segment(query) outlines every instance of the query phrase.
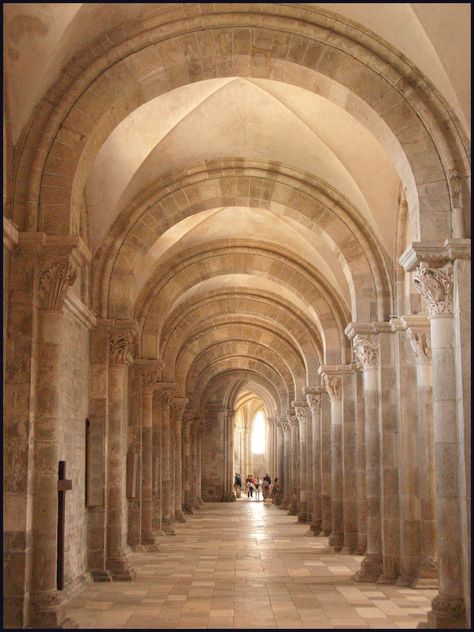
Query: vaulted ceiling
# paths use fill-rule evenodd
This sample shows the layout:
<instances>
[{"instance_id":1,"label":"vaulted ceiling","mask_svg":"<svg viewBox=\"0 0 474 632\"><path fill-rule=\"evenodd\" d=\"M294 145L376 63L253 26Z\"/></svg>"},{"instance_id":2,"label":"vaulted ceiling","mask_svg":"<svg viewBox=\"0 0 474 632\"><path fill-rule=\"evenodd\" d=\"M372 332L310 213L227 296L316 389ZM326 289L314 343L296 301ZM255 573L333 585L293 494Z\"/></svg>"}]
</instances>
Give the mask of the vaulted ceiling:
<instances>
[{"instance_id":1,"label":"vaulted ceiling","mask_svg":"<svg viewBox=\"0 0 474 632\"><path fill-rule=\"evenodd\" d=\"M171 22L186 25L187 16L221 11L231 23L232 6L186 4L19 3L5 5L6 134L16 160L39 120L36 114L42 99L58 111L64 97L64 115L52 136L63 134L70 154L81 154L73 171L65 176L73 181L72 208L81 200L81 234L93 254L91 307L102 318L134 318L141 326L139 354L164 360L166 379L177 381L177 391L199 409L213 391L239 385L234 395L256 393L266 404L267 411L283 413L306 385L316 385L319 365L350 362L351 356L344 329L350 320L383 320L395 312L395 263L412 228L399 236L405 195L411 208L418 205L415 183L435 172L406 169L409 138L396 134L370 104L330 75L288 62L282 77L277 72L281 60L270 60L276 39L267 48L252 44L260 69L252 75L235 65L215 70L212 77L178 78L170 89L157 90L154 82L159 73L178 74L182 56L171 47L166 54L145 45L135 54L131 39ZM266 5L265 12L310 19L315 17L366 38L417 67L448 103L466 137L470 135L468 75L469 49L469 7L465 4L376 4L312 3L296 5ZM82 111L100 92L94 85L95 61L115 70L107 51L118 46L126 69L137 76L137 91L119 104L120 88L112 82L110 107L96 114ZM79 76L81 91L68 102L60 91L70 78L72 87ZM414 132L413 140L425 147L428 143ZM235 23L242 27L242 7ZM53 171L53 187L61 174ZM193 63L186 51L184 63ZM255 14L260 5L249 5Z\"/></svg>"}]
</instances>

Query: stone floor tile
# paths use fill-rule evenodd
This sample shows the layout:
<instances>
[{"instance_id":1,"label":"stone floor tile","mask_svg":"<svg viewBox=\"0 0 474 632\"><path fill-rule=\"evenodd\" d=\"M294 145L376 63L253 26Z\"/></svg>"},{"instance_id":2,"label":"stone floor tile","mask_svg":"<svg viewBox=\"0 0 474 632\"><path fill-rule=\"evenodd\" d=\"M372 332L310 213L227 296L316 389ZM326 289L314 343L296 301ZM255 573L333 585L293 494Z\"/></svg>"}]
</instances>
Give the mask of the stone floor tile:
<instances>
[{"instance_id":1,"label":"stone floor tile","mask_svg":"<svg viewBox=\"0 0 474 632\"><path fill-rule=\"evenodd\" d=\"M327 546L327 539L305 535L308 527L270 505L245 501L230 504L209 503L189 518L186 523L177 525L177 536L160 538L161 551L154 553L135 553L132 558L137 574L134 583L92 584L70 601L66 613L85 629L118 628L127 629L202 629L243 628L338 629L415 628L419 622L424 621L435 591L406 589L390 586L367 585L361 586L351 583L350 574L360 567L361 557L333 553Z\"/></svg>"}]
</instances>

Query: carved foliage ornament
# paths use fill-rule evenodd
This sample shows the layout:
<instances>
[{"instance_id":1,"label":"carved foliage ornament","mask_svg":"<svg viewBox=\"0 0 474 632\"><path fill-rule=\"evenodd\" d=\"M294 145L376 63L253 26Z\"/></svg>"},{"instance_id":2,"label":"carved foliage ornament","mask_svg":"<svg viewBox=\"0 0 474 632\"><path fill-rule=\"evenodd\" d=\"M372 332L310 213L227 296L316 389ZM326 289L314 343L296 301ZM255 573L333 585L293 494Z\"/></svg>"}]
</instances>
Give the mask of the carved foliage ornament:
<instances>
[{"instance_id":1,"label":"carved foliage ornament","mask_svg":"<svg viewBox=\"0 0 474 632\"><path fill-rule=\"evenodd\" d=\"M430 334L431 333L413 329L409 329L407 332L409 341L414 352L416 358L421 361L426 362L431 362L431 343Z\"/></svg>"},{"instance_id":2,"label":"carved foliage ornament","mask_svg":"<svg viewBox=\"0 0 474 632\"><path fill-rule=\"evenodd\" d=\"M162 407L168 407L172 405L173 403L173 397L171 392L167 391L163 391L161 394L160 398Z\"/></svg>"},{"instance_id":3,"label":"carved foliage ornament","mask_svg":"<svg viewBox=\"0 0 474 632\"><path fill-rule=\"evenodd\" d=\"M306 411L304 407L296 406L295 405L295 410L296 416L300 424L304 424L306 420Z\"/></svg>"},{"instance_id":4,"label":"carved foliage ornament","mask_svg":"<svg viewBox=\"0 0 474 632\"><path fill-rule=\"evenodd\" d=\"M161 381L161 371L157 370L153 370L143 374L143 385L148 387L152 387L158 385Z\"/></svg>"},{"instance_id":5,"label":"carved foliage ornament","mask_svg":"<svg viewBox=\"0 0 474 632\"><path fill-rule=\"evenodd\" d=\"M414 272L413 281L416 289L421 294L427 305L429 316L448 313L453 313L453 305L452 301L453 289L453 267L451 263L441 268L428 268L425 263L421 263Z\"/></svg>"},{"instance_id":6,"label":"carved foliage ornament","mask_svg":"<svg viewBox=\"0 0 474 632\"><path fill-rule=\"evenodd\" d=\"M306 395L307 402L313 414L314 413L319 414L321 409L321 394L319 393L312 393Z\"/></svg>"},{"instance_id":7,"label":"carved foliage ornament","mask_svg":"<svg viewBox=\"0 0 474 632\"><path fill-rule=\"evenodd\" d=\"M77 271L68 260L64 260L44 264L40 273L38 294L39 296L41 307L45 309L54 309L58 310L62 308L68 288L73 285L77 277Z\"/></svg>"},{"instance_id":8,"label":"carved foliage ornament","mask_svg":"<svg viewBox=\"0 0 474 632\"><path fill-rule=\"evenodd\" d=\"M109 341L110 361L112 365L123 365L132 361L133 359L132 353L133 335L131 332L125 332L120 334L111 336Z\"/></svg>"},{"instance_id":9,"label":"carved foliage ornament","mask_svg":"<svg viewBox=\"0 0 474 632\"><path fill-rule=\"evenodd\" d=\"M287 417L290 427L297 428L298 426L298 420L295 414L288 413Z\"/></svg>"},{"instance_id":10,"label":"carved foliage ornament","mask_svg":"<svg viewBox=\"0 0 474 632\"><path fill-rule=\"evenodd\" d=\"M342 395L342 378L338 375L333 375L325 374L324 377L326 389L333 400L337 400L341 399Z\"/></svg>"},{"instance_id":11,"label":"carved foliage ornament","mask_svg":"<svg viewBox=\"0 0 474 632\"><path fill-rule=\"evenodd\" d=\"M354 352L357 358L361 363L364 369L377 368L379 350L378 347L378 340L376 335L359 335L354 338L353 345Z\"/></svg>"}]
</instances>

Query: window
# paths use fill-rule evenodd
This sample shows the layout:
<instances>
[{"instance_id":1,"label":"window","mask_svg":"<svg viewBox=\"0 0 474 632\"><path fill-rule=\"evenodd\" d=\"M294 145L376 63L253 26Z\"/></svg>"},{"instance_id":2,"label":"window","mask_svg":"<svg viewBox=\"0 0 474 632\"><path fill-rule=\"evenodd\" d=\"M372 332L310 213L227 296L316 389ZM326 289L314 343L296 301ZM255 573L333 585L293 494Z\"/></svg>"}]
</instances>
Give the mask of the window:
<instances>
[{"instance_id":1,"label":"window","mask_svg":"<svg viewBox=\"0 0 474 632\"><path fill-rule=\"evenodd\" d=\"M263 454L265 451L265 421L263 413L260 410L254 418L251 441L251 448L253 454Z\"/></svg>"}]
</instances>

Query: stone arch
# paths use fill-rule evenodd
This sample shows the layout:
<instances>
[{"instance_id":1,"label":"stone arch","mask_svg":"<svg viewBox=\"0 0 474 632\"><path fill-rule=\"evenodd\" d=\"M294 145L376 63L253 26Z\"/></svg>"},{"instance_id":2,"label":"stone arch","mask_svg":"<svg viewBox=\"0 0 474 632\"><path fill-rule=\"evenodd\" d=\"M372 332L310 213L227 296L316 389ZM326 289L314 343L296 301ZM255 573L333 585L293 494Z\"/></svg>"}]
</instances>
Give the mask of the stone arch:
<instances>
[{"instance_id":1,"label":"stone arch","mask_svg":"<svg viewBox=\"0 0 474 632\"><path fill-rule=\"evenodd\" d=\"M201 382L204 372L220 362L234 359L239 362L242 358L255 361L270 368L279 378L280 383L284 384L285 391L290 399L296 391L296 385L294 376L286 361L276 352L260 343L252 340L231 339L227 338L210 345L205 348L194 358L185 375L178 377L182 378L176 382L178 391L185 388L187 393L193 392L197 384Z\"/></svg>"},{"instance_id":2,"label":"stone arch","mask_svg":"<svg viewBox=\"0 0 474 632\"><path fill-rule=\"evenodd\" d=\"M318 368L322 362L322 346L319 337L315 339L308 331L312 326L307 320L302 322L291 314L288 306L281 302L250 300L241 294L235 296L236 289L233 295L224 295L214 300L207 298L201 301L200 305L186 309L176 309L176 318L178 322L164 327L165 331L170 326L173 331L166 338L166 342L159 346L162 350L161 356L164 366L174 367L175 360L183 346L191 336L205 328L243 321L261 327L267 327L281 337L299 353L304 364L308 385L311 385ZM270 308L272 310L271 319L268 313ZM254 309L248 309L247 304L251 305Z\"/></svg>"},{"instance_id":3,"label":"stone arch","mask_svg":"<svg viewBox=\"0 0 474 632\"><path fill-rule=\"evenodd\" d=\"M162 319L166 317L166 306L172 303L188 289L205 279L235 272L255 276L262 276L274 280L280 285L287 288L301 300L314 309L316 322L323 342L325 362L340 362L347 349L347 344L344 329L349 316L334 299L334 292L321 288L322 279L315 279L315 271L288 255L285 262L285 268L282 272L281 257L281 249L259 248L219 248L213 243L204 253L189 257L184 261L179 262L179 258L170 260L167 270L156 272L150 283L150 295L149 306L143 316L142 343L142 354L159 354L158 343L161 337ZM291 283L287 281L288 270L291 270Z\"/></svg>"},{"instance_id":4,"label":"stone arch","mask_svg":"<svg viewBox=\"0 0 474 632\"><path fill-rule=\"evenodd\" d=\"M218 4L200 14L164 23L162 16L153 16L148 22L131 24L131 30L117 29L110 40L102 38L97 54L92 46L69 65L33 114L40 132L27 134L17 179L29 185L15 192L16 219L24 230L44 230L51 233L76 233L80 199L92 159L106 136L124 116L144 102L175 87L210 77L239 75L280 80L317 91L321 77L329 78L366 104L393 132L399 143L398 156L394 158L406 190L415 239L434 240L451 235L451 206L447 176L448 169L454 168L466 178L470 169L466 149L467 143L456 117L436 88L402 55L369 31L320 8L255 5L250 9L245 4L245 17L237 9L229 10ZM440 214L435 223L431 216L434 208Z\"/></svg>"},{"instance_id":5,"label":"stone arch","mask_svg":"<svg viewBox=\"0 0 474 632\"><path fill-rule=\"evenodd\" d=\"M129 317L134 303L133 288L138 278L145 274L143 262L160 235L177 223L201 211L222 206L247 206L277 211L283 208L288 216L317 232L327 244L329 251L336 253L341 276L347 284L351 298L352 320L385 319L392 311L391 279L385 255L372 230L354 207L328 184L319 179L283 166L244 160L223 159L210 170L208 165L199 163L160 181L159 186L146 192L127 207L117 219L95 257L92 298L94 307L104 317L112 316Z\"/></svg>"},{"instance_id":6,"label":"stone arch","mask_svg":"<svg viewBox=\"0 0 474 632\"><path fill-rule=\"evenodd\" d=\"M301 389L306 385L307 379L303 360L295 348L286 341L283 336L260 324L239 322L236 318L234 322L217 324L210 322L208 326L187 340L185 347L181 349L176 359L174 380L178 383L183 383L188 372L201 355L206 354L217 348L224 350L232 348L236 353L242 353L249 343L253 346L258 345L266 349L270 356L278 357L282 367L286 367L290 374L296 390ZM273 366L278 366L275 361Z\"/></svg>"},{"instance_id":7,"label":"stone arch","mask_svg":"<svg viewBox=\"0 0 474 632\"><path fill-rule=\"evenodd\" d=\"M206 385L213 377L219 374L230 371L240 370L262 376L266 381L273 385L278 395L278 400L283 408L288 408L290 400L288 386L277 371L266 362L257 357L241 356L231 356L233 357L221 358L205 367L205 369L191 381L188 379L185 385L184 391L189 399L191 407L195 408Z\"/></svg>"},{"instance_id":8,"label":"stone arch","mask_svg":"<svg viewBox=\"0 0 474 632\"><path fill-rule=\"evenodd\" d=\"M202 393L198 409L202 412L205 408L208 399L216 390L220 390L223 394L224 405L231 411L234 407L234 401L238 394L239 390L247 384L251 384L254 388L257 386L266 393L266 401L268 402L269 408L277 414L282 414L282 404L279 399L279 395L275 387L262 376L249 371L241 370L233 370L215 375L205 386Z\"/></svg>"}]
</instances>

